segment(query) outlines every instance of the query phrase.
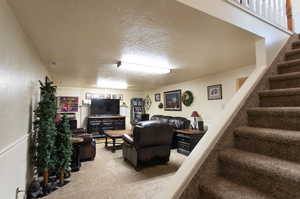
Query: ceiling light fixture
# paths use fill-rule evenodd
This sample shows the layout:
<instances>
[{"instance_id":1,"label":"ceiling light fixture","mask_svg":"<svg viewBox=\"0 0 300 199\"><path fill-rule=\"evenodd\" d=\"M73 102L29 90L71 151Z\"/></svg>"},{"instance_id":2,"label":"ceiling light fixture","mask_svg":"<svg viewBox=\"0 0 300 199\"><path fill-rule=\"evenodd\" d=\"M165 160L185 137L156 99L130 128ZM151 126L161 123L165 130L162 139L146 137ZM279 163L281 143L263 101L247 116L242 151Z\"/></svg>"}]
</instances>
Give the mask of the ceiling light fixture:
<instances>
[{"instance_id":1,"label":"ceiling light fixture","mask_svg":"<svg viewBox=\"0 0 300 199\"><path fill-rule=\"evenodd\" d=\"M127 82L123 81L115 80L99 79L97 82L97 87L100 88L104 88L121 89L127 89L128 87L128 86Z\"/></svg>"},{"instance_id":2,"label":"ceiling light fixture","mask_svg":"<svg viewBox=\"0 0 300 199\"><path fill-rule=\"evenodd\" d=\"M171 72L171 69L169 68L167 68L152 66L147 65L132 63L120 61L117 62L117 67L121 69L122 70L137 72L147 73L156 74L166 74Z\"/></svg>"}]
</instances>

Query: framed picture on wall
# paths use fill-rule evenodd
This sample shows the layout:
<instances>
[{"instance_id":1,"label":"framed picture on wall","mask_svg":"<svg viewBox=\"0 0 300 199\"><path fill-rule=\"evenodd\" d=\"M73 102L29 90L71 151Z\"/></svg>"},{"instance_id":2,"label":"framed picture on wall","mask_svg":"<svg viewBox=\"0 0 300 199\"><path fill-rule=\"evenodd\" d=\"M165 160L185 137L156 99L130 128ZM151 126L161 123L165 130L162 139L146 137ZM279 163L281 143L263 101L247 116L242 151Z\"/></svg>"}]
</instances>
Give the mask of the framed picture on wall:
<instances>
[{"instance_id":1,"label":"framed picture on wall","mask_svg":"<svg viewBox=\"0 0 300 199\"><path fill-rule=\"evenodd\" d=\"M59 112L64 113L71 113L78 112L79 98L77 97L59 96L61 97L58 97L58 106Z\"/></svg>"},{"instance_id":2,"label":"framed picture on wall","mask_svg":"<svg viewBox=\"0 0 300 199\"><path fill-rule=\"evenodd\" d=\"M156 93L155 96L155 102L160 102L161 100L161 94L160 93Z\"/></svg>"},{"instance_id":3,"label":"framed picture on wall","mask_svg":"<svg viewBox=\"0 0 300 199\"><path fill-rule=\"evenodd\" d=\"M113 99L118 99L118 94L112 94L111 97Z\"/></svg>"},{"instance_id":4,"label":"framed picture on wall","mask_svg":"<svg viewBox=\"0 0 300 199\"><path fill-rule=\"evenodd\" d=\"M182 109L181 94L181 90L173 90L175 91L170 91L164 92L164 110L167 111L181 111Z\"/></svg>"},{"instance_id":5,"label":"framed picture on wall","mask_svg":"<svg viewBox=\"0 0 300 199\"><path fill-rule=\"evenodd\" d=\"M216 85L208 86L207 88L208 100L221 100L222 98L222 85L220 84Z\"/></svg>"}]
</instances>

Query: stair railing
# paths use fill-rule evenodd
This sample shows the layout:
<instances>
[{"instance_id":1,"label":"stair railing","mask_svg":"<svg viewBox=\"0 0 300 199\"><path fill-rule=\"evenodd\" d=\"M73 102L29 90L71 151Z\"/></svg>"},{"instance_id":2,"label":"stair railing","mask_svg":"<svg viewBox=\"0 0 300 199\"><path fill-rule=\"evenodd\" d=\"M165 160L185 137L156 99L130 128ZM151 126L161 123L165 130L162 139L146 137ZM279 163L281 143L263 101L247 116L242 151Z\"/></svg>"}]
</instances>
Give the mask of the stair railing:
<instances>
[{"instance_id":1,"label":"stair railing","mask_svg":"<svg viewBox=\"0 0 300 199\"><path fill-rule=\"evenodd\" d=\"M287 22L287 17L286 0L226 0L226 1L235 5L249 12L259 18L267 22L286 30L288 29Z\"/></svg>"}]
</instances>

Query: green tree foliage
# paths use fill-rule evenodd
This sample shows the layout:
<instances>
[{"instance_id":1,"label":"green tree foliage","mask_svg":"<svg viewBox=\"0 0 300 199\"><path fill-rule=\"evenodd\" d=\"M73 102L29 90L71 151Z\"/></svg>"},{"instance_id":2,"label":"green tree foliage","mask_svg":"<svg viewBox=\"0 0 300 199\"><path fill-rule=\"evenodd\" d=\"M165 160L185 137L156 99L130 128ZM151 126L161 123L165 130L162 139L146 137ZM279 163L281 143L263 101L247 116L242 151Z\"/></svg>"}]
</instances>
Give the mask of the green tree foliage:
<instances>
[{"instance_id":1,"label":"green tree foliage","mask_svg":"<svg viewBox=\"0 0 300 199\"><path fill-rule=\"evenodd\" d=\"M66 115L63 115L62 119L57 123L57 127L56 146L57 154L56 156L58 160L57 163L57 168L60 169L68 169L70 165L71 161L72 149L71 136L71 132L69 124L69 120L67 119Z\"/></svg>"},{"instance_id":2,"label":"green tree foliage","mask_svg":"<svg viewBox=\"0 0 300 199\"><path fill-rule=\"evenodd\" d=\"M55 142L57 131L56 133L55 119L57 107L56 102L56 97L55 95L56 91L56 87L52 81L51 82L47 76L44 83L40 81L41 99L35 112L34 130L35 144L35 165L37 168L38 172L43 172L46 170L55 168L56 164L56 157Z\"/></svg>"}]
</instances>

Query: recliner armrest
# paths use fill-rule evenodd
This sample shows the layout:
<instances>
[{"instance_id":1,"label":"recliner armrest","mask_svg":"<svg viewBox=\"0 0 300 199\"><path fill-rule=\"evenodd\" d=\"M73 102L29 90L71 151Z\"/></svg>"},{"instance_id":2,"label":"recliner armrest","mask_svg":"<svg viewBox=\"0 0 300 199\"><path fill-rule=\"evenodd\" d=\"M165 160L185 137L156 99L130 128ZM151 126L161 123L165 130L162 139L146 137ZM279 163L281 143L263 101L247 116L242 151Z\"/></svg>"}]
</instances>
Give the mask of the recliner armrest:
<instances>
[{"instance_id":1,"label":"recliner armrest","mask_svg":"<svg viewBox=\"0 0 300 199\"><path fill-rule=\"evenodd\" d=\"M126 134L123 135L123 140L129 144L133 145L134 143L134 141L132 137Z\"/></svg>"}]
</instances>

